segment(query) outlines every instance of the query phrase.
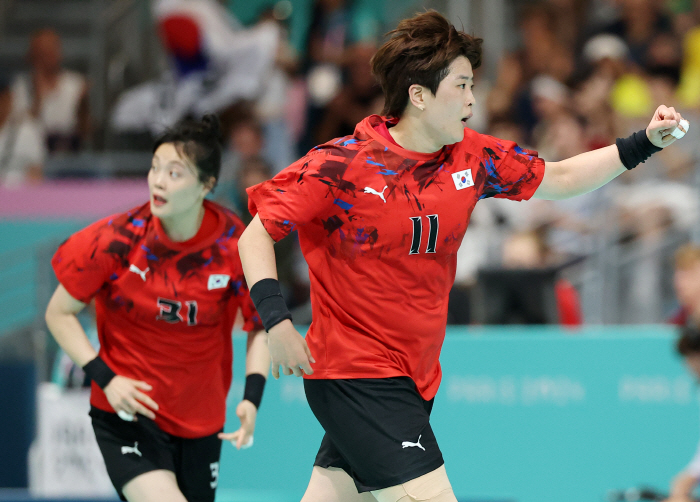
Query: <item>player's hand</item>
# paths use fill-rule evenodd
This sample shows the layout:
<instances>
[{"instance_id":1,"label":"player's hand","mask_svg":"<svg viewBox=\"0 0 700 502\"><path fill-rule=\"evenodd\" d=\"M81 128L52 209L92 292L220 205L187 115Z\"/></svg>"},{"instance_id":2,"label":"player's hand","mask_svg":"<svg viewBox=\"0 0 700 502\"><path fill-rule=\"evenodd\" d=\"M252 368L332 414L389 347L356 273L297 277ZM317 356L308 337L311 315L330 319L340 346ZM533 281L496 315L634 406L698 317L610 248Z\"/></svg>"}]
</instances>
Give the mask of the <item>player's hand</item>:
<instances>
[{"instance_id":1,"label":"player's hand","mask_svg":"<svg viewBox=\"0 0 700 502\"><path fill-rule=\"evenodd\" d=\"M302 376L304 373L312 375L313 371L310 364L316 362L312 356L305 340L295 328L289 320L285 320L271 328L268 332L268 344L272 366L272 374L276 380L280 375L279 369L281 366L283 374L288 375Z\"/></svg>"},{"instance_id":2,"label":"player's hand","mask_svg":"<svg viewBox=\"0 0 700 502\"><path fill-rule=\"evenodd\" d=\"M149 396L143 392L152 391L152 386L144 382L117 375L110 382L103 390L110 404L118 414L122 413L126 413L133 416L133 420L136 421L136 414L139 413L151 419L155 419L155 413L159 408L158 404Z\"/></svg>"},{"instance_id":3,"label":"player's hand","mask_svg":"<svg viewBox=\"0 0 700 502\"><path fill-rule=\"evenodd\" d=\"M670 134L680 123L683 118L680 113L676 112L674 108L661 105L656 110L649 124L646 129L646 133L651 143L660 148L664 148L674 143L677 139Z\"/></svg>"},{"instance_id":4,"label":"player's hand","mask_svg":"<svg viewBox=\"0 0 700 502\"><path fill-rule=\"evenodd\" d=\"M238 405L236 409L236 414L239 418L242 426L236 431L232 433L219 433L217 438L230 441L237 449L246 448L252 445L253 435L255 427L257 414L257 409L253 403L247 400L242 400Z\"/></svg>"},{"instance_id":5,"label":"player's hand","mask_svg":"<svg viewBox=\"0 0 700 502\"><path fill-rule=\"evenodd\" d=\"M695 499L692 498L688 496L672 495L672 496L664 500L663 502L695 502Z\"/></svg>"}]
</instances>

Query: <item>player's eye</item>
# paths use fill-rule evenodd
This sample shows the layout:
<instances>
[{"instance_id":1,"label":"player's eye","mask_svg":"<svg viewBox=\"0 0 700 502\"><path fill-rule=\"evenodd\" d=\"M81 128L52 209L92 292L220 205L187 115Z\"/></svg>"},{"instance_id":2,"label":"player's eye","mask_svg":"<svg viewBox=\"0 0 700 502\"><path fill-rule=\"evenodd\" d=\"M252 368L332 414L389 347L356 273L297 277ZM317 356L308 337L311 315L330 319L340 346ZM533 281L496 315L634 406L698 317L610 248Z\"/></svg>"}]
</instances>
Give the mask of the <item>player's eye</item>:
<instances>
[{"instance_id":1,"label":"player's eye","mask_svg":"<svg viewBox=\"0 0 700 502\"><path fill-rule=\"evenodd\" d=\"M181 173L177 171L171 171L170 174L171 178L176 179L180 177L181 177Z\"/></svg>"},{"instance_id":2,"label":"player's eye","mask_svg":"<svg viewBox=\"0 0 700 502\"><path fill-rule=\"evenodd\" d=\"M458 86L462 89L465 89L466 88L466 84L461 84Z\"/></svg>"}]
</instances>

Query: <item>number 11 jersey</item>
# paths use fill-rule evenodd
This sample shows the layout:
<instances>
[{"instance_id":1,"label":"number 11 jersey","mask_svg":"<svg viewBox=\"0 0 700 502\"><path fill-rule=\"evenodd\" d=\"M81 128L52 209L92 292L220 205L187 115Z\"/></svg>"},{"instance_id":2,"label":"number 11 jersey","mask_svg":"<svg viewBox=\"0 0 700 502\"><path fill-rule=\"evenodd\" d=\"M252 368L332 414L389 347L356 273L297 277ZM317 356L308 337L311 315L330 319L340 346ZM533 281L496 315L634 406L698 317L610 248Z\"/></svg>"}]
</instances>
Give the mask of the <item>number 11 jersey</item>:
<instances>
[{"instance_id":1,"label":"number 11 jersey","mask_svg":"<svg viewBox=\"0 0 700 502\"><path fill-rule=\"evenodd\" d=\"M326 379L379 378L407 376L413 379L422 397L427 400L435 396L441 379L439 356L445 333L449 292L454 282L457 252L477 200L492 196L524 201L534 194L544 175L544 161L533 152L522 149L513 143L465 129L463 140L429 155L403 149L381 132L390 124L385 117L370 116L358 124L353 135L321 145L268 181L248 189L250 212L257 215L275 242L297 229L302 250L309 267L313 320L306 338L315 361L313 374L305 378Z\"/></svg>"}]
</instances>

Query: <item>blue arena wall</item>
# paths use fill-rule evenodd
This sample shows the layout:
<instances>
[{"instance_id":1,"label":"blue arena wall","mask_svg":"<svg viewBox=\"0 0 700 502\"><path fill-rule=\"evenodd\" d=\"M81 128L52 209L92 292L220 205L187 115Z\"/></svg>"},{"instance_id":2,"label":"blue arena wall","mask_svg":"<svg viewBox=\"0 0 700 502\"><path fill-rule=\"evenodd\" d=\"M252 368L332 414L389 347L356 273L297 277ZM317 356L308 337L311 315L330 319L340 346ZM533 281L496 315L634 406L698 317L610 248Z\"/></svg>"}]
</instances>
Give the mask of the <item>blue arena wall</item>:
<instances>
[{"instance_id":1,"label":"blue arena wall","mask_svg":"<svg viewBox=\"0 0 700 502\"><path fill-rule=\"evenodd\" d=\"M673 476L692 458L699 436L699 412L696 386L673 351L674 330L665 326L589 328L574 332L551 328L449 328L442 353L443 381L433 411L432 421L457 498L461 501L586 502L603 501L608 490L643 484L665 489ZM223 445L219 501L284 502L301 500L323 432L306 404L301 379L283 376L279 381L270 379L259 415L254 447L240 452L228 444ZM234 408L243 392L245 337L235 338L235 382L230 395L228 432L239 427Z\"/></svg>"}]
</instances>

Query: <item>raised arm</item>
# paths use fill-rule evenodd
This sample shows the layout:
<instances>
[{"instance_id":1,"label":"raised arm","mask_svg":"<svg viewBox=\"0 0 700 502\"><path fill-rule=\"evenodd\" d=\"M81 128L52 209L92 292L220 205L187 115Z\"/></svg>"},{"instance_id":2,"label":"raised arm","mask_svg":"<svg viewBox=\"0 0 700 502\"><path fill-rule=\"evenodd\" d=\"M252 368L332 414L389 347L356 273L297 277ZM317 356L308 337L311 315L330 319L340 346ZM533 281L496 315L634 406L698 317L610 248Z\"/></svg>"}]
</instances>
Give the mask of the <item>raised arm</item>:
<instances>
[{"instance_id":1,"label":"raised arm","mask_svg":"<svg viewBox=\"0 0 700 502\"><path fill-rule=\"evenodd\" d=\"M662 105L658 107L645 131L649 144L642 141L643 137L638 132L636 138L632 137L618 141L626 151L621 153L617 144L578 155L558 162L546 162L544 178L533 196L540 199L557 200L584 194L599 188L629 169L658 149L671 145L677 139L670 134L679 124L682 119L681 115L673 109ZM626 166L620 158L626 158Z\"/></svg>"},{"instance_id":2,"label":"raised arm","mask_svg":"<svg viewBox=\"0 0 700 502\"><path fill-rule=\"evenodd\" d=\"M304 373L313 374L311 363L315 362L304 339L293 326L278 284L273 240L257 215L239 238L239 254L252 299L268 333L268 343L272 367L272 373L275 378L279 378L279 368L281 365L283 374L300 376Z\"/></svg>"}]
</instances>

